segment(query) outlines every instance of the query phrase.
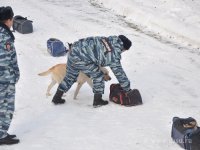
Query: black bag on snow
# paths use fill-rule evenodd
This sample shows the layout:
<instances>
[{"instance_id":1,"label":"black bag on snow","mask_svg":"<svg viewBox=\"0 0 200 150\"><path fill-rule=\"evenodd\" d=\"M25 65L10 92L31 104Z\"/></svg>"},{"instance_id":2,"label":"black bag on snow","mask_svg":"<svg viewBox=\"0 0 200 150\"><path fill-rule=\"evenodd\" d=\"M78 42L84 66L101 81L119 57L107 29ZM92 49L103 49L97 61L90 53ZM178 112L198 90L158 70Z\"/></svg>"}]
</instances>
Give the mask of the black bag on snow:
<instances>
[{"instance_id":1,"label":"black bag on snow","mask_svg":"<svg viewBox=\"0 0 200 150\"><path fill-rule=\"evenodd\" d=\"M51 56L55 57L64 56L68 51L66 47L64 46L63 42L58 39L54 38L51 38L47 40L47 50Z\"/></svg>"},{"instance_id":2,"label":"black bag on snow","mask_svg":"<svg viewBox=\"0 0 200 150\"><path fill-rule=\"evenodd\" d=\"M183 148L187 150L200 150L200 127L198 127L195 119L191 117L187 118L184 118L174 117L173 120L171 136L173 140Z\"/></svg>"},{"instance_id":3,"label":"black bag on snow","mask_svg":"<svg viewBox=\"0 0 200 150\"><path fill-rule=\"evenodd\" d=\"M139 90L135 89L133 89L131 94L133 96L127 96L125 92L120 85L121 84L112 84L111 83L110 88L109 100L115 103L120 104L126 106L133 106L140 105L142 104L142 100Z\"/></svg>"},{"instance_id":4,"label":"black bag on snow","mask_svg":"<svg viewBox=\"0 0 200 150\"><path fill-rule=\"evenodd\" d=\"M15 30L19 32L19 33L26 34L31 33L33 32L33 28L32 21L27 19L28 18L23 17L19 15L18 15L14 17L13 22L13 30Z\"/></svg>"}]
</instances>

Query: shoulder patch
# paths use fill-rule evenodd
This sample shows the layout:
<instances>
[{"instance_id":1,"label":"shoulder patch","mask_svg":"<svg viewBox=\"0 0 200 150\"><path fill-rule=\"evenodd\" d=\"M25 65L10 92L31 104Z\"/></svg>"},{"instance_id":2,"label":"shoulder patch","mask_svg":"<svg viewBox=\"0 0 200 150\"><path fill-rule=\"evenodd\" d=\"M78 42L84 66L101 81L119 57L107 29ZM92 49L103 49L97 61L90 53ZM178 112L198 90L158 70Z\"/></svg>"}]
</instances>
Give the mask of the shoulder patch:
<instances>
[{"instance_id":1,"label":"shoulder patch","mask_svg":"<svg viewBox=\"0 0 200 150\"><path fill-rule=\"evenodd\" d=\"M9 42L8 41L5 45L6 50L9 51L11 50L11 43Z\"/></svg>"}]
</instances>

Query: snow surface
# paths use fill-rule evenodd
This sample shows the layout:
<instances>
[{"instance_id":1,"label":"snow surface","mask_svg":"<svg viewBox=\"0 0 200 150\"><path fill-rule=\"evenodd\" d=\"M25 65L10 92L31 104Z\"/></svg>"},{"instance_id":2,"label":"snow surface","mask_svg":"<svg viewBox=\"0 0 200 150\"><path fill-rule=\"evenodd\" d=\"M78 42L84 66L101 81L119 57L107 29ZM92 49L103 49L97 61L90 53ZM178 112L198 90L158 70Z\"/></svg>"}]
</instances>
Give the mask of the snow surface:
<instances>
[{"instance_id":1,"label":"snow surface","mask_svg":"<svg viewBox=\"0 0 200 150\"><path fill-rule=\"evenodd\" d=\"M198 47L200 42L198 37L199 33L199 10L200 2L195 0L191 1L172 0L166 1L155 1L151 0L145 1L126 0L120 1L116 0L115 5L112 0L102 4L103 0L96 1L80 0L16 0L0 0L0 4L3 6L9 5L13 7L15 14L25 16L33 21L34 33L25 35L15 32L16 41L15 44L18 55L18 60L21 73L21 77L19 82L16 87L16 109L14 118L10 128L9 133L15 133L21 141L19 144L11 146L1 146L0 150L42 150L46 149L51 150L108 150L112 149L119 150L159 150L163 149L168 150L176 150L181 149L178 145L173 142L170 136L171 132L172 119L174 116L185 117L193 117L200 122L200 105L199 101L200 95L199 91L200 85L200 63ZM132 88L138 88L141 92L144 104L136 107L125 107L111 103L106 106L98 108L92 108L93 94L91 89L88 85L84 85L78 96L78 100L72 100L76 85L75 83L65 97L66 101L64 105L56 106L51 103L52 96L47 98L45 95L47 86L50 82L50 77L41 77L36 74L46 70L57 63L62 63L66 62L66 57L53 58L47 53L46 42L51 37L57 38L65 42L71 42L89 36L101 35L106 36L123 34L130 38L133 42L133 47L122 55L122 64L131 82ZM109 85L118 82L110 70L112 80L106 83L104 99L108 99L109 93ZM172 40L167 39L167 35L175 31L178 32L170 36L178 36ZM166 28L166 24L170 32L162 32L162 38L158 38L161 34L160 30ZM179 33L179 26L188 28ZM178 38L179 34L184 37L182 42ZM109 6L113 10L124 11L124 13L109 10ZM56 92L56 87L53 88L52 93ZM156 30L160 31L160 35L156 34ZM161 20L163 14L166 19ZM137 15L134 21L132 16ZM190 47L185 43L191 43ZM169 21L170 25L164 21Z\"/></svg>"},{"instance_id":2,"label":"snow surface","mask_svg":"<svg viewBox=\"0 0 200 150\"><path fill-rule=\"evenodd\" d=\"M194 49L199 52L200 44L199 36L200 34L200 2L196 0L150 0L146 1L142 0L128 0L124 1L118 0L98 0L105 6L113 10L119 14L125 17L128 21L134 23L135 27L141 30L147 34L156 35L157 38L161 38L170 41L176 41L180 47L184 46L189 48Z\"/></svg>"}]
</instances>

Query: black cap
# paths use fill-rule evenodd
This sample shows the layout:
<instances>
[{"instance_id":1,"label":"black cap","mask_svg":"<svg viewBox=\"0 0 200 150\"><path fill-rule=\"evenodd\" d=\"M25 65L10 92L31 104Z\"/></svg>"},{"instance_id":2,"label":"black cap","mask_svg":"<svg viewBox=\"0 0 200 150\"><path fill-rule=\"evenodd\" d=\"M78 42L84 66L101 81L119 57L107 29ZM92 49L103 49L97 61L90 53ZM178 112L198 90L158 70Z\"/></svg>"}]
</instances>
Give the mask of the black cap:
<instances>
[{"instance_id":1,"label":"black cap","mask_svg":"<svg viewBox=\"0 0 200 150\"><path fill-rule=\"evenodd\" d=\"M0 7L0 21L6 21L4 20L12 19L14 15L12 8L9 6L5 6L7 7Z\"/></svg>"},{"instance_id":2,"label":"black cap","mask_svg":"<svg viewBox=\"0 0 200 150\"><path fill-rule=\"evenodd\" d=\"M125 50L127 50L131 47L132 43L127 37L123 35L119 35L118 37L120 38L123 43L123 46Z\"/></svg>"}]
</instances>

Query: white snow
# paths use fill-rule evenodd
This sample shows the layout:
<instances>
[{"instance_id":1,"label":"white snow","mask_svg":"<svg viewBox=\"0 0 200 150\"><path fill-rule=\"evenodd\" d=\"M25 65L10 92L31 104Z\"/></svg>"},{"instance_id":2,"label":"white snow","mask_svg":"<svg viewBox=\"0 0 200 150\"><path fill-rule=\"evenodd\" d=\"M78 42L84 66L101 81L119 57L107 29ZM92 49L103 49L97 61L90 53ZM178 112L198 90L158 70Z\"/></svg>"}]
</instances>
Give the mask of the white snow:
<instances>
[{"instance_id":1,"label":"white snow","mask_svg":"<svg viewBox=\"0 0 200 150\"><path fill-rule=\"evenodd\" d=\"M146 1L136 0L128 0L124 1L118 0L98 0L105 6L116 12L121 15L126 17L127 20L130 21L137 26L137 28L141 29L146 32L150 32L151 34L155 34L162 37L172 41L175 41L182 45L199 50L200 46L200 42L199 38L200 32L200 10L199 12L200 5L199 1L195 0L150 0Z\"/></svg>"},{"instance_id":2,"label":"white snow","mask_svg":"<svg viewBox=\"0 0 200 150\"><path fill-rule=\"evenodd\" d=\"M174 116L185 117L193 117L200 122L199 110L200 106L199 99L200 78L199 39L199 12L200 2L195 0L158 1L152 0L144 1L130 0L116 1L111 0L107 1L102 0L98 0L98 5L96 0L28 0L0 0L1 6L11 5L16 15L21 15L33 20L34 33L24 35L16 32L14 34L16 38L15 43L18 55L18 60L21 73L21 77L16 87L16 109L14 118L10 128L9 133L13 133L17 135L21 141L19 144L11 146L1 146L0 150L42 150L46 149L51 150L108 150L112 149L119 150L158 150L162 149L167 150L176 150L181 149L178 145L173 142L170 136L171 132L172 119ZM64 105L56 106L51 103L52 96L46 98L45 94L47 86L50 82L50 77L41 77L36 74L46 70L57 63L62 63L66 62L66 56L57 58L50 56L47 51L46 42L51 37L57 38L65 42L73 42L81 38L89 36L101 35L106 36L124 34L132 40L133 44L132 48L128 51L122 54L122 63L125 71L131 82L131 88L138 88L141 92L144 104L136 107L125 107L111 103L106 106L98 108L92 108L93 94L91 89L88 85L84 85L78 96L78 100L73 100L73 95L76 85L75 83L65 97L66 101ZM106 83L105 93L103 98L108 100L110 84L118 82L110 70L112 80ZM56 91L56 87L53 88L52 94ZM116 14L126 16L125 18Z\"/></svg>"}]
</instances>

